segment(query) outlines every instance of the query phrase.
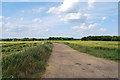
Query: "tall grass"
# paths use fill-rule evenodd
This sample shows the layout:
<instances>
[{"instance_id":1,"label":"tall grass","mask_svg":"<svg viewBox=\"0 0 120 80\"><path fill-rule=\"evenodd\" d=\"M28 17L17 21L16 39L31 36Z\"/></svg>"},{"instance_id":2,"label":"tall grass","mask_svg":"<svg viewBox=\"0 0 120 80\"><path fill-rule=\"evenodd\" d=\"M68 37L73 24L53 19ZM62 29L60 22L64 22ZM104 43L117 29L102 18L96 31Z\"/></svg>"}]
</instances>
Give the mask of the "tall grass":
<instances>
[{"instance_id":1,"label":"tall grass","mask_svg":"<svg viewBox=\"0 0 120 80\"><path fill-rule=\"evenodd\" d=\"M18 54L13 54L9 56L5 57L3 57L2 65L3 73L3 79L8 78L31 78L32 76L33 75L37 73L43 74L42 73L44 72L46 65L46 63L49 57L52 50L52 43L45 43L40 45L39 45L36 47L28 49L23 52L17 53ZM39 77L41 77L40 75Z\"/></svg>"}]
</instances>

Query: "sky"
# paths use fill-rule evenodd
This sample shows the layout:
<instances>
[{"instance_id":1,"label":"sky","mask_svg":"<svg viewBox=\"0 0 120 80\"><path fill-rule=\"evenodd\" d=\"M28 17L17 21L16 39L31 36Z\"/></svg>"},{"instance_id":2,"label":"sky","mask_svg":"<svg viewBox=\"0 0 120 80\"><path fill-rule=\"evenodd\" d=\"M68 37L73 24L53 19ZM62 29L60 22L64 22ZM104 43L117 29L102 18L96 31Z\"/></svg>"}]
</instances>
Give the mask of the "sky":
<instances>
[{"instance_id":1,"label":"sky","mask_svg":"<svg viewBox=\"0 0 120 80\"><path fill-rule=\"evenodd\" d=\"M64 0L63 2L3 2L2 5L2 14L0 17L0 22L2 29L2 38L22 38L26 37L33 38L39 38L58 37L69 37L80 38L86 36L93 36L110 35L115 36L113 35L118 35L118 3L116 2L96 2L93 0L88 0L88 2L80 2L80 0L76 0L72 1L68 0Z\"/></svg>"}]
</instances>

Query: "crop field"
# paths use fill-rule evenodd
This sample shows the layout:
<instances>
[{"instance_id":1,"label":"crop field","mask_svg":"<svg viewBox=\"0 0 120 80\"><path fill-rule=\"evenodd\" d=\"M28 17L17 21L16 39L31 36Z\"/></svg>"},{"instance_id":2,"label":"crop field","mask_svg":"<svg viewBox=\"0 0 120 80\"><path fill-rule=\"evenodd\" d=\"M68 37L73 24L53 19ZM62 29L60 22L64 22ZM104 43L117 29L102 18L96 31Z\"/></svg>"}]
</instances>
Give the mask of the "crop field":
<instances>
[{"instance_id":1,"label":"crop field","mask_svg":"<svg viewBox=\"0 0 120 80\"><path fill-rule=\"evenodd\" d=\"M3 70L2 77L5 78L24 78L31 77L29 78L36 76L34 75L39 73L40 75L44 72L46 64L47 61L49 57L52 50L52 44L47 42L40 42L42 41L36 42L27 41L29 42L22 41L24 42L2 42L1 41L0 46L2 49L2 72Z\"/></svg>"},{"instance_id":2,"label":"crop field","mask_svg":"<svg viewBox=\"0 0 120 80\"><path fill-rule=\"evenodd\" d=\"M42 42L38 43L4 43L0 44L2 45L2 54L3 56L7 56L13 54L26 50L30 48L36 47L38 45L42 44Z\"/></svg>"},{"instance_id":3,"label":"crop field","mask_svg":"<svg viewBox=\"0 0 120 80\"><path fill-rule=\"evenodd\" d=\"M117 41L65 41L64 43L71 47L72 48L81 52L84 52L94 56L103 58L116 61L119 61L120 59L118 56L119 56L119 50L120 52L118 45L119 47L119 42Z\"/></svg>"}]
</instances>

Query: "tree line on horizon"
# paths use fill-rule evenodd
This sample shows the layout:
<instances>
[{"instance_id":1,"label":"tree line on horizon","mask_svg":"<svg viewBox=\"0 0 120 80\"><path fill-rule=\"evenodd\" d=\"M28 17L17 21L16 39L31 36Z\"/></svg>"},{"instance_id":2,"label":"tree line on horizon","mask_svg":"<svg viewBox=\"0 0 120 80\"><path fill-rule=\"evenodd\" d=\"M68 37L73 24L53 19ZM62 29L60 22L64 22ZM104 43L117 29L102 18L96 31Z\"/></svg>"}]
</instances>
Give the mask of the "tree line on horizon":
<instances>
[{"instance_id":1,"label":"tree line on horizon","mask_svg":"<svg viewBox=\"0 0 120 80\"><path fill-rule=\"evenodd\" d=\"M81 40L86 41L120 41L120 36L89 36L81 38Z\"/></svg>"},{"instance_id":2,"label":"tree line on horizon","mask_svg":"<svg viewBox=\"0 0 120 80\"><path fill-rule=\"evenodd\" d=\"M0 39L0 41L38 41L51 40L67 40L71 41L72 40L76 40L89 41L120 41L120 36L86 36L88 37L83 37L80 39L71 38L67 37L51 37L44 39L46 38L38 38L40 39L36 38L21 38L23 39L17 38L10 38L4 39Z\"/></svg>"},{"instance_id":3,"label":"tree line on horizon","mask_svg":"<svg viewBox=\"0 0 120 80\"><path fill-rule=\"evenodd\" d=\"M0 41L38 41L51 40L79 40L81 39L77 39L65 37L51 37L47 38L46 39L44 38L23 38L21 39L17 38L13 38L1 39Z\"/></svg>"}]
</instances>

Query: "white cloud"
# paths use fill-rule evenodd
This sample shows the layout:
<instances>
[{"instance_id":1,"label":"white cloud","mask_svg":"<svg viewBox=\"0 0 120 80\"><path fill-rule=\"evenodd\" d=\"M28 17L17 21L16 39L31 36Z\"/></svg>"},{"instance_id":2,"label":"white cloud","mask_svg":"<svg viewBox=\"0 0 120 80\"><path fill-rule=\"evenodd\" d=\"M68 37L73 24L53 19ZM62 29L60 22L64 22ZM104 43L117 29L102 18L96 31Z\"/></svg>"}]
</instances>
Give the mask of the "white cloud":
<instances>
[{"instance_id":1,"label":"white cloud","mask_svg":"<svg viewBox=\"0 0 120 80\"><path fill-rule=\"evenodd\" d=\"M60 6L56 7L51 7L48 11L48 13L55 13L56 14L65 13L68 12L66 13L71 12L76 12L81 9L79 8L80 2L82 0L64 0L62 4ZM94 6L95 0L88 0L88 9L94 8Z\"/></svg>"},{"instance_id":2,"label":"white cloud","mask_svg":"<svg viewBox=\"0 0 120 80\"><path fill-rule=\"evenodd\" d=\"M23 25L15 23L7 22L8 23L4 23L2 27L3 35L3 36L6 35L6 36L11 35L11 34L15 36L16 33L17 34L22 34L22 33L26 34L26 31L27 33L30 29L33 30L31 26L32 25L28 25L22 24ZM18 36L20 35L16 35ZM10 33L10 34L9 35L9 33ZM14 34L14 33L15 33L15 34Z\"/></svg>"},{"instance_id":3,"label":"white cloud","mask_svg":"<svg viewBox=\"0 0 120 80\"><path fill-rule=\"evenodd\" d=\"M0 34L2 30L2 25L5 23L1 22L0 23Z\"/></svg>"},{"instance_id":4,"label":"white cloud","mask_svg":"<svg viewBox=\"0 0 120 80\"><path fill-rule=\"evenodd\" d=\"M105 32L106 30L107 29L101 28L100 27L99 32Z\"/></svg>"},{"instance_id":5,"label":"white cloud","mask_svg":"<svg viewBox=\"0 0 120 80\"><path fill-rule=\"evenodd\" d=\"M94 28L100 25L97 23L93 23L95 24L91 24L87 27L90 29Z\"/></svg>"},{"instance_id":6,"label":"white cloud","mask_svg":"<svg viewBox=\"0 0 120 80\"><path fill-rule=\"evenodd\" d=\"M73 26L72 29L81 30L79 29L85 30L89 28L84 24L86 23L84 23L79 26Z\"/></svg>"},{"instance_id":7,"label":"white cloud","mask_svg":"<svg viewBox=\"0 0 120 80\"><path fill-rule=\"evenodd\" d=\"M40 24L41 20L40 18L35 18L32 20L33 22L34 23L26 22L22 24L21 24L14 22L7 22L4 24L3 25L3 31L7 31L11 33L12 32L17 32L18 30L18 32L22 30L24 30L22 32L26 31L28 34L29 32L28 31L33 31L34 34L36 31L41 31L46 32L50 30L52 26L53 27L56 25L58 25L58 21L59 22L57 18L54 16L49 16L47 17L46 17L42 19L42 24L41 22ZM46 25L46 21L48 21L47 23ZM5 33L6 35L8 34L6 33ZM2 24L1 22L0 24ZM21 18L22 20L22 17ZM20 18L19 19L20 21Z\"/></svg>"},{"instance_id":8,"label":"white cloud","mask_svg":"<svg viewBox=\"0 0 120 80\"><path fill-rule=\"evenodd\" d=\"M43 11L43 8L38 8L36 9L32 9L32 12L41 12L42 9Z\"/></svg>"},{"instance_id":9,"label":"white cloud","mask_svg":"<svg viewBox=\"0 0 120 80\"><path fill-rule=\"evenodd\" d=\"M79 26L73 26L72 29L79 30L87 30L92 29L100 25L96 23L92 24L89 24L87 27L85 23L84 23Z\"/></svg>"},{"instance_id":10,"label":"white cloud","mask_svg":"<svg viewBox=\"0 0 120 80\"><path fill-rule=\"evenodd\" d=\"M61 20L61 21L68 22L75 20L77 20L81 19L81 14L79 13L67 13L69 14L61 15L59 16Z\"/></svg>"},{"instance_id":11,"label":"white cloud","mask_svg":"<svg viewBox=\"0 0 120 80\"><path fill-rule=\"evenodd\" d=\"M79 4L80 0L65 0L62 2L64 3L57 7L51 7L48 11L48 13L55 13L56 14L70 12L77 12L75 11L79 8L77 8Z\"/></svg>"},{"instance_id":12,"label":"white cloud","mask_svg":"<svg viewBox=\"0 0 120 80\"><path fill-rule=\"evenodd\" d=\"M0 25L2 25L2 22L0 22Z\"/></svg>"},{"instance_id":13,"label":"white cloud","mask_svg":"<svg viewBox=\"0 0 120 80\"><path fill-rule=\"evenodd\" d=\"M80 11L84 9L79 8L80 6L80 0L64 0L62 4L60 6L56 7L52 7L48 10L48 14L49 13L57 14L59 16L60 20L66 23L85 23L85 22L89 23L91 21L88 21L92 19L92 16L89 14L85 13L82 11ZM94 2L92 1L90 2L88 3L91 4Z\"/></svg>"},{"instance_id":14,"label":"white cloud","mask_svg":"<svg viewBox=\"0 0 120 80\"><path fill-rule=\"evenodd\" d=\"M52 7L48 10L48 13L59 13L59 10L58 9L60 8Z\"/></svg>"},{"instance_id":15,"label":"white cloud","mask_svg":"<svg viewBox=\"0 0 120 80\"><path fill-rule=\"evenodd\" d=\"M3 19L5 17L1 16L0 15L0 19Z\"/></svg>"},{"instance_id":16,"label":"white cloud","mask_svg":"<svg viewBox=\"0 0 120 80\"><path fill-rule=\"evenodd\" d=\"M33 22L40 23L42 20L40 18L36 18L32 20Z\"/></svg>"},{"instance_id":17,"label":"white cloud","mask_svg":"<svg viewBox=\"0 0 120 80\"><path fill-rule=\"evenodd\" d=\"M87 13L83 14L79 12L77 13L68 13L63 15L59 15L60 20L65 22L66 23L83 23L87 22L88 23L91 18L92 20L92 16L89 14L85 14Z\"/></svg>"},{"instance_id":18,"label":"white cloud","mask_svg":"<svg viewBox=\"0 0 120 80\"><path fill-rule=\"evenodd\" d=\"M107 19L107 17L103 17L101 18L103 21Z\"/></svg>"},{"instance_id":19,"label":"white cloud","mask_svg":"<svg viewBox=\"0 0 120 80\"><path fill-rule=\"evenodd\" d=\"M85 13L84 16L88 19L86 20L92 19L92 18L91 14L89 14Z\"/></svg>"},{"instance_id":20,"label":"white cloud","mask_svg":"<svg viewBox=\"0 0 120 80\"><path fill-rule=\"evenodd\" d=\"M0 22L0 27L5 23L1 22Z\"/></svg>"},{"instance_id":21,"label":"white cloud","mask_svg":"<svg viewBox=\"0 0 120 80\"><path fill-rule=\"evenodd\" d=\"M94 8L94 4L95 0L88 0L88 9Z\"/></svg>"},{"instance_id":22,"label":"white cloud","mask_svg":"<svg viewBox=\"0 0 120 80\"><path fill-rule=\"evenodd\" d=\"M56 34L54 31L52 33L51 28L54 28L52 27L56 26L60 24L58 20L60 20L56 18L58 17L52 16L48 16L42 19L42 23L31 23L27 22L22 24L22 25L18 23L18 24L15 22L11 23L13 22L8 22L3 25L2 29L3 33L3 37L46 37ZM46 25L46 21L48 21L47 23Z\"/></svg>"}]
</instances>

